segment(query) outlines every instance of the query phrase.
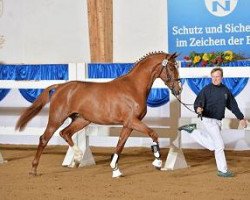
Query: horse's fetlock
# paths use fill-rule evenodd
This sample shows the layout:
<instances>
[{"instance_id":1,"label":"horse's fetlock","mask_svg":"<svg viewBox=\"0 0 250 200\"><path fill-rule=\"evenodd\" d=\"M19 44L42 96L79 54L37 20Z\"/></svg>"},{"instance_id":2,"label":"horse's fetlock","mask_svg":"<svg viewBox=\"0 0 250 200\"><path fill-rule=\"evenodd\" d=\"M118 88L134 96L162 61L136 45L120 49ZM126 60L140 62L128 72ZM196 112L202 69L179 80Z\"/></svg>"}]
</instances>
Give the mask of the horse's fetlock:
<instances>
[{"instance_id":1,"label":"horse's fetlock","mask_svg":"<svg viewBox=\"0 0 250 200\"><path fill-rule=\"evenodd\" d=\"M112 154L111 158L111 162L110 165L112 169L115 169L117 165L119 159L119 155L115 153L116 154Z\"/></svg>"},{"instance_id":2,"label":"horse's fetlock","mask_svg":"<svg viewBox=\"0 0 250 200\"><path fill-rule=\"evenodd\" d=\"M38 165L38 161L37 160L33 160L32 165L33 168L36 168Z\"/></svg>"},{"instance_id":3,"label":"horse's fetlock","mask_svg":"<svg viewBox=\"0 0 250 200\"><path fill-rule=\"evenodd\" d=\"M154 143L151 147L151 149L155 157L156 158L160 158L161 157L159 145L158 143L154 142Z\"/></svg>"}]
</instances>

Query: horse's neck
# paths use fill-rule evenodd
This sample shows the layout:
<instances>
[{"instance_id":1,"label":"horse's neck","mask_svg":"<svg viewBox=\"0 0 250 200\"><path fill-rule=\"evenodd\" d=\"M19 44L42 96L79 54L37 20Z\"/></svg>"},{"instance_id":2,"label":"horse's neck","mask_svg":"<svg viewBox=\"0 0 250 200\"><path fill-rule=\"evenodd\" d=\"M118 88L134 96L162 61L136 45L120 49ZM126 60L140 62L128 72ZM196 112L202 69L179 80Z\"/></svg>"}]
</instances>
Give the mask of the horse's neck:
<instances>
[{"instance_id":1,"label":"horse's neck","mask_svg":"<svg viewBox=\"0 0 250 200\"><path fill-rule=\"evenodd\" d=\"M155 73L155 66L153 65L149 66L145 66L141 64L138 65L140 66L138 66L129 73L128 76L133 82L135 86L136 87L140 88L140 91L145 91L147 92L152 87L153 83L154 82L156 78Z\"/></svg>"}]
</instances>

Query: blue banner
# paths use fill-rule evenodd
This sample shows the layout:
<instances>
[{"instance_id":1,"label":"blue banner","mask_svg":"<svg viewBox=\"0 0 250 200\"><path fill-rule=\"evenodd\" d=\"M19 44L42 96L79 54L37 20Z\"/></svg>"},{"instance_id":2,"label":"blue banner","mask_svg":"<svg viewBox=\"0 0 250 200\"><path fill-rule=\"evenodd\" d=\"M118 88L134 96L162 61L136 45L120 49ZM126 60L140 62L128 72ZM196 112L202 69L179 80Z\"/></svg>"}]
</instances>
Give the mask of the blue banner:
<instances>
[{"instance_id":1,"label":"blue banner","mask_svg":"<svg viewBox=\"0 0 250 200\"><path fill-rule=\"evenodd\" d=\"M246 0L172 0L168 0L168 38L169 52L177 52L182 54L179 57L181 60L191 52L193 51L198 52L208 52L225 51L230 50L247 58L250 58L250 14L249 9L250 5L250 1Z\"/></svg>"}]
</instances>

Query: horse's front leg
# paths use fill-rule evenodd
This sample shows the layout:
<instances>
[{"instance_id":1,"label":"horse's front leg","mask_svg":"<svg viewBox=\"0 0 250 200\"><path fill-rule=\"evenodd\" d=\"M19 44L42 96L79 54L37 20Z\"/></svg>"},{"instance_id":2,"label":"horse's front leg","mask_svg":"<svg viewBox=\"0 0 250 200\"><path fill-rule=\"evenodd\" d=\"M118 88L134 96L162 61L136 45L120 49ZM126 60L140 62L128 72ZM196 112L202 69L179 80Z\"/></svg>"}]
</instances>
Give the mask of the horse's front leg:
<instances>
[{"instance_id":1,"label":"horse's front leg","mask_svg":"<svg viewBox=\"0 0 250 200\"><path fill-rule=\"evenodd\" d=\"M155 159L152 163L153 166L157 169L161 169L162 163L160 151L158 139L158 136L156 132L152 129L147 126L142 122L138 119L136 118L132 121L131 126L131 128L140 132L144 133L148 135L152 138L153 142L153 145L151 146Z\"/></svg>"},{"instance_id":2,"label":"horse's front leg","mask_svg":"<svg viewBox=\"0 0 250 200\"><path fill-rule=\"evenodd\" d=\"M112 156L110 165L113 171L112 177L114 178L122 176L122 174L120 170L119 171L118 163L119 157L123 149L126 142L132 131L132 129L127 128L123 127L120 135L119 140L117 144L115 152Z\"/></svg>"}]
</instances>

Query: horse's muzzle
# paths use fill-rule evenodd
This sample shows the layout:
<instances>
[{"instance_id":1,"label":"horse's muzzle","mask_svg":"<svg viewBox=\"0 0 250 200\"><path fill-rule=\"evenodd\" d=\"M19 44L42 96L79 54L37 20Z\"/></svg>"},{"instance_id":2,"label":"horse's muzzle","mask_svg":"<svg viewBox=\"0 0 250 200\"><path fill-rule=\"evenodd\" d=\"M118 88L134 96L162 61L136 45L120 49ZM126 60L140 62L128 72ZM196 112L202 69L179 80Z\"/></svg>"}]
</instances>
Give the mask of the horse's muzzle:
<instances>
[{"instance_id":1,"label":"horse's muzzle","mask_svg":"<svg viewBox=\"0 0 250 200\"><path fill-rule=\"evenodd\" d=\"M176 96L180 95L182 90L179 90L171 89L171 93L175 96Z\"/></svg>"}]
</instances>

